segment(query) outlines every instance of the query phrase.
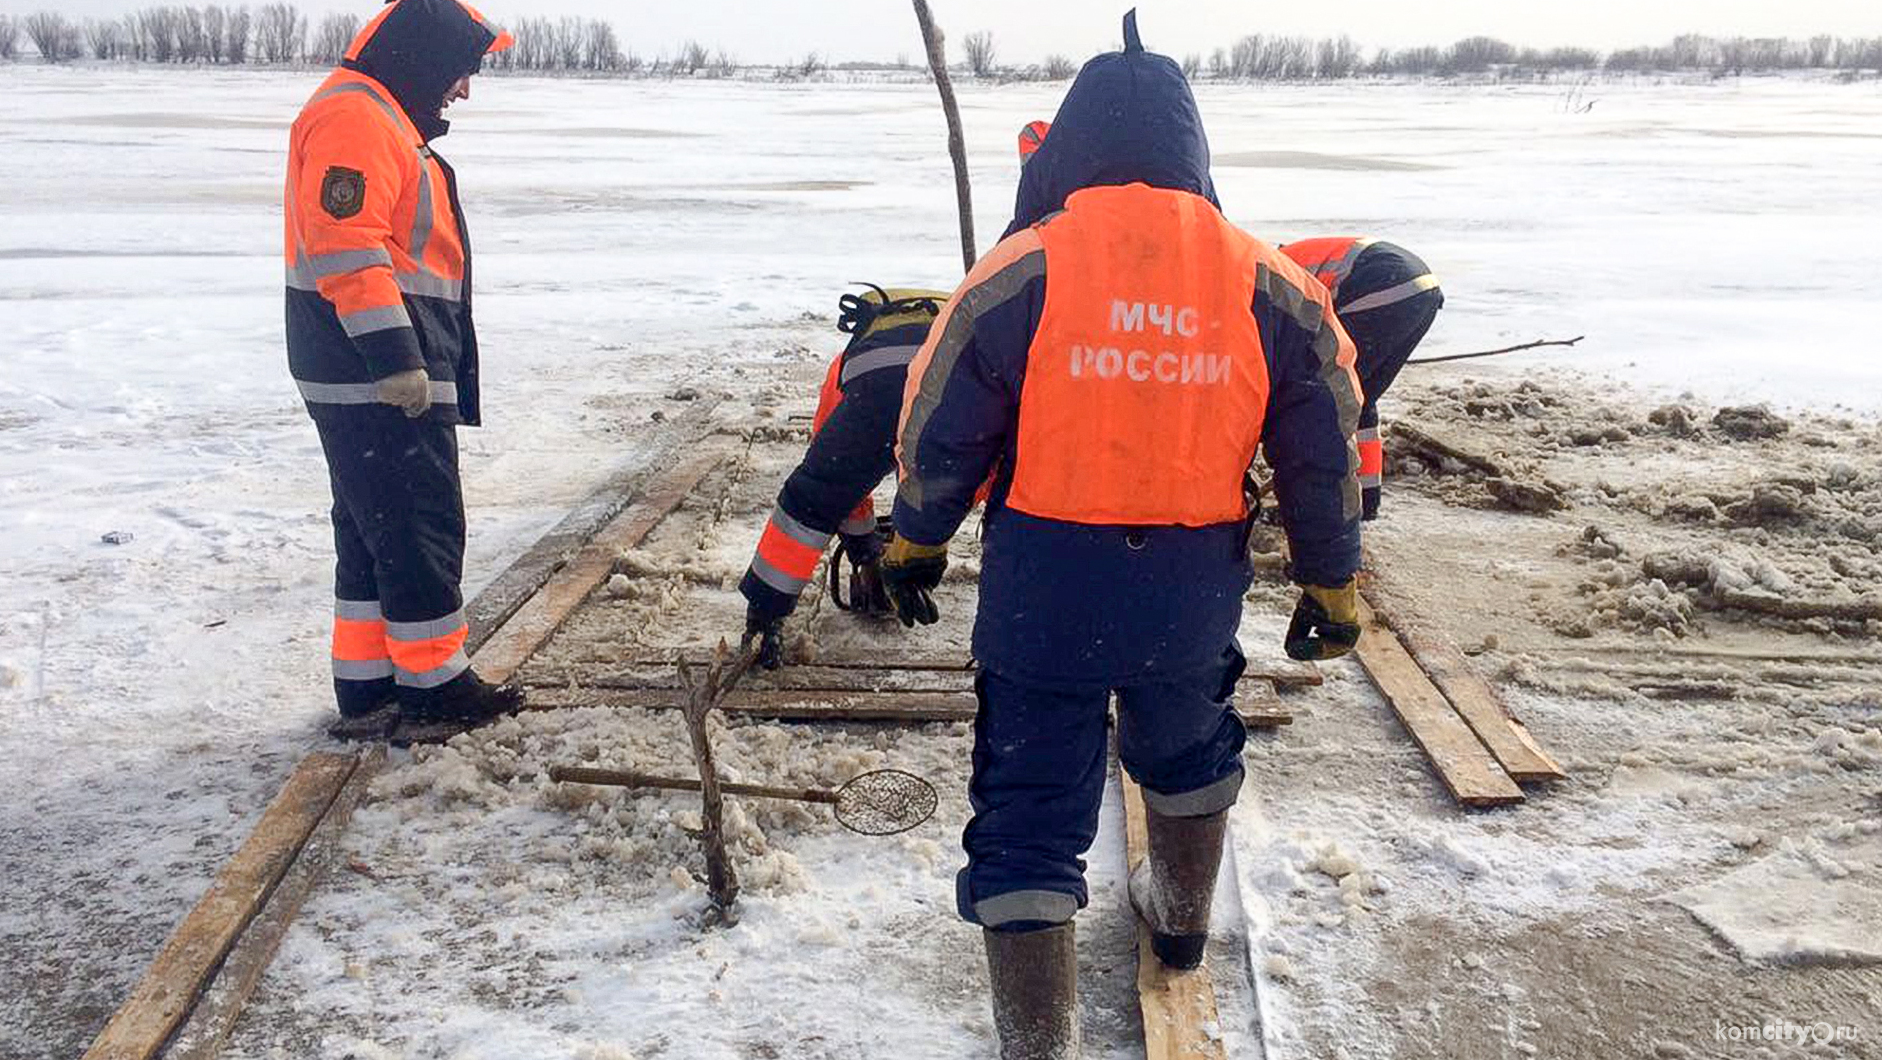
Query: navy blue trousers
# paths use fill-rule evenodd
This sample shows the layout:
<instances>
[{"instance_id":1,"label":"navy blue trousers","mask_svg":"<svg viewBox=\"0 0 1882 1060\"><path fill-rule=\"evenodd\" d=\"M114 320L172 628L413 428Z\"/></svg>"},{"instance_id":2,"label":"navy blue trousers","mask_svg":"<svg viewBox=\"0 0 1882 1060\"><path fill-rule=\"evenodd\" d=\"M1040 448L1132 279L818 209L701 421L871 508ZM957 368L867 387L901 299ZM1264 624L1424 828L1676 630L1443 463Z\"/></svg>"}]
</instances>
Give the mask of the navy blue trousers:
<instances>
[{"instance_id":1,"label":"navy blue trousers","mask_svg":"<svg viewBox=\"0 0 1882 1060\"><path fill-rule=\"evenodd\" d=\"M1082 856L1096 836L1108 764L1108 707L1113 690L1118 698L1118 752L1123 767L1143 786L1147 806L1167 816L1198 817L1225 810L1235 802L1243 777L1241 758L1246 728L1231 708L1231 697L1246 663L1233 644L1223 651L1220 663L1203 670L1118 688L1029 684L984 670L976 680L978 706L970 797L974 815L962 835L968 863L957 877L957 902L962 918L994 929L1021 930L1068 921L1088 900Z\"/></svg>"}]
</instances>

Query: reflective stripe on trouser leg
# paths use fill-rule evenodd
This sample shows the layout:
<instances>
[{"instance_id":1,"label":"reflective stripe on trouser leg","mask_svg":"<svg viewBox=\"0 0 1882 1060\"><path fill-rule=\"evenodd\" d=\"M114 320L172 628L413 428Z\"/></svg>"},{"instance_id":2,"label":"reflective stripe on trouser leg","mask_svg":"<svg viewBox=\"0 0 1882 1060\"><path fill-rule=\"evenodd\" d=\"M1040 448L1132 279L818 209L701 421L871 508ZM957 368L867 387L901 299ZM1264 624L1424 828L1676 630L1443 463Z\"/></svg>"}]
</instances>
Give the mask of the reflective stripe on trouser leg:
<instances>
[{"instance_id":1,"label":"reflective stripe on trouser leg","mask_svg":"<svg viewBox=\"0 0 1882 1060\"><path fill-rule=\"evenodd\" d=\"M437 688L469 669L469 659L464 649L468 636L468 626L462 611L428 621L386 622L386 641L388 652L395 665L399 687L421 689Z\"/></svg>"},{"instance_id":2,"label":"reflective stripe on trouser leg","mask_svg":"<svg viewBox=\"0 0 1882 1060\"><path fill-rule=\"evenodd\" d=\"M335 607L332 641L333 675L337 681L377 681L392 677L394 672L392 660L387 648L386 625L377 601L356 601L337 599Z\"/></svg>"}]
</instances>

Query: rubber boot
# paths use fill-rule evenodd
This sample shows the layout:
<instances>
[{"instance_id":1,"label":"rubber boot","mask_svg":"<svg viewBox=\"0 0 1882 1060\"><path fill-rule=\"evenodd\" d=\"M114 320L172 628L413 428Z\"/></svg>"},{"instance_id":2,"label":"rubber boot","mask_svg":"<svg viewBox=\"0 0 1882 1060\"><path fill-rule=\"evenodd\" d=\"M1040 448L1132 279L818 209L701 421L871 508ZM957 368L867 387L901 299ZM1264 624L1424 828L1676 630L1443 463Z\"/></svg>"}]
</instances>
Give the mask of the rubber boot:
<instances>
[{"instance_id":1,"label":"rubber boot","mask_svg":"<svg viewBox=\"0 0 1882 1060\"><path fill-rule=\"evenodd\" d=\"M1167 817L1147 808L1148 854L1129 878L1129 893L1133 905L1152 930L1153 949L1164 965L1179 971L1200 967L1206 949L1212 902L1226 834L1227 810L1202 817Z\"/></svg>"},{"instance_id":2,"label":"rubber boot","mask_svg":"<svg viewBox=\"0 0 1882 1060\"><path fill-rule=\"evenodd\" d=\"M984 930L995 1022L1000 1040L1000 1060L1078 1060L1083 1055L1077 995L1077 968L1074 925L1069 922L1044 929L1022 932Z\"/></svg>"}]
</instances>

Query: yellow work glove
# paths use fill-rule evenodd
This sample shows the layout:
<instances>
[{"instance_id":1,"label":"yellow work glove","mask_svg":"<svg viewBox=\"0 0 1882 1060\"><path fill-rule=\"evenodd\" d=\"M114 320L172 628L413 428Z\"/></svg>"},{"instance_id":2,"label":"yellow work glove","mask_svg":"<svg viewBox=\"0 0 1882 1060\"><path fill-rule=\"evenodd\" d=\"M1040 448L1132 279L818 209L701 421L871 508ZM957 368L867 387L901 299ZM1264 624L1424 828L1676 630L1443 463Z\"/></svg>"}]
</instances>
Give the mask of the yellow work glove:
<instances>
[{"instance_id":1,"label":"yellow work glove","mask_svg":"<svg viewBox=\"0 0 1882 1060\"><path fill-rule=\"evenodd\" d=\"M377 395L379 402L400 407L408 418L418 418L427 412L431 404L430 380L425 368L416 368L387 376L377 381Z\"/></svg>"},{"instance_id":2,"label":"yellow work glove","mask_svg":"<svg viewBox=\"0 0 1882 1060\"><path fill-rule=\"evenodd\" d=\"M1316 661L1335 658L1348 654L1357 644L1361 634L1358 613L1357 581L1353 580L1338 588L1302 585L1302 594L1286 635L1285 650L1289 657L1302 661Z\"/></svg>"},{"instance_id":3,"label":"yellow work glove","mask_svg":"<svg viewBox=\"0 0 1882 1060\"><path fill-rule=\"evenodd\" d=\"M947 548L946 544L929 546L911 543L897 534L891 541L880 563L880 574L882 585L897 616L906 627L934 624L938 619L938 612L931 593L938 586L947 567Z\"/></svg>"}]
</instances>

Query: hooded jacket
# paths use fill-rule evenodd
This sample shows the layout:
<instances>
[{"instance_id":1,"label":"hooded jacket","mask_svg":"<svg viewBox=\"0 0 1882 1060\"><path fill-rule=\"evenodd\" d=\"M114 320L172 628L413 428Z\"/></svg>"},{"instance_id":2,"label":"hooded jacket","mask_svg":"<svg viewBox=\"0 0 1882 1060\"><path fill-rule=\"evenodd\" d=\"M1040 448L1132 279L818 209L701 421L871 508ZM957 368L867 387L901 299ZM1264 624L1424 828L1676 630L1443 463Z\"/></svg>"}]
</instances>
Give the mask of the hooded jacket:
<instances>
[{"instance_id":1,"label":"hooded jacket","mask_svg":"<svg viewBox=\"0 0 1882 1060\"><path fill-rule=\"evenodd\" d=\"M440 115L445 94L457 79L475 71L485 53L509 46L514 40L458 0L396 0L358 34L343 63L317 90L292 126L285 197L286 325L290 368L309 410L317 416L346 415L348 409L378 404L376 381L399 372L423 367L431 378L434 420L475 425L479 422L478 353L470 303L471 255L453 170L429 145L449 128Z\"/></svg>"},{"instance_id":2,"label":"hooded jacket","mask_svg":"<svg viewBox=\"0 0 1882 1060\"><path fill-rule=\"evenodd\" d=\"M975 655L987 669L1024 682L1122 687L1218 668L1237 628L1250 579L1241 480L1258 443L1266 451L1290 537L1297 581L1341 585L1358 569L1360 500L1354 437L1360 406L1351 346L1319 285L1295 263L1222 219L1208 171L1208 146L1195 102L1176 62L1144 50L1128 20L1125 51L1092 59L1073 84L1042 147L1024 169L1012 234L980 261L945 308L909 373L897 446L902 475L894 513L896 533L917 544L940 544L955 534L988 472L999 468L984 527ZM1110 337L1112 363L1065 339ZM1156 273L1165 262L1184 265L1181 281ZM1151 289L1162 291L1161 305L1143 305Z\"/></svg>"}]
</instances>

